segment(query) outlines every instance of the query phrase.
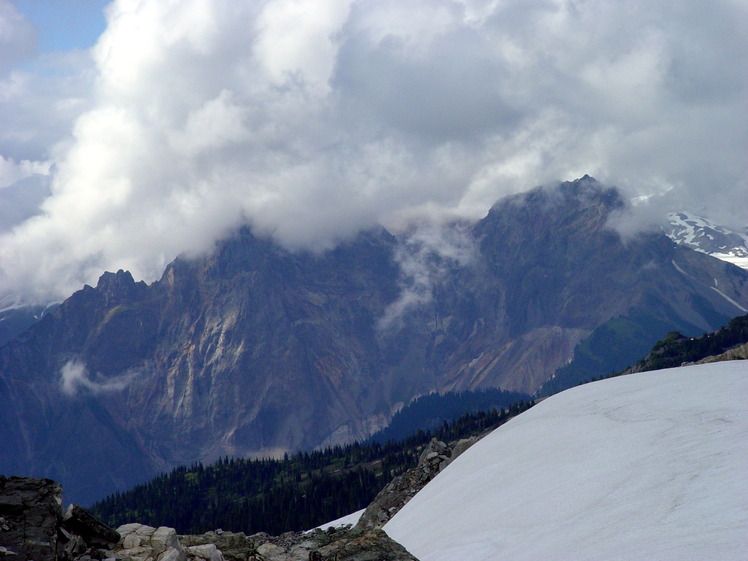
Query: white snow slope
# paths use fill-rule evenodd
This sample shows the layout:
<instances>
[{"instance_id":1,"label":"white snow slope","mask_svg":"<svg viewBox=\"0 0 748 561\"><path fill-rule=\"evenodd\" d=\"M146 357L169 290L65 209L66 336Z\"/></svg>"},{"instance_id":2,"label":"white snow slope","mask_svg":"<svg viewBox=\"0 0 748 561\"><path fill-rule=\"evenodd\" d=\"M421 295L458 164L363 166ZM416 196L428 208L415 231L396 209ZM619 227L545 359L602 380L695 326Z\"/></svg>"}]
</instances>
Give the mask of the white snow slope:
<instances>
[{"instance_id":1,"label":"white snow slope","mask_svg":"<svg viewBox=\"0 0 748 561\"><path fill-rule=\"evenodd\" d=\"M547 399L485 437L456 460L423 489L384 527L385 531L422 561L621 560L748 560L748 361L732 361L629 375L580 386Z\"/></svg>"}]
</instances>

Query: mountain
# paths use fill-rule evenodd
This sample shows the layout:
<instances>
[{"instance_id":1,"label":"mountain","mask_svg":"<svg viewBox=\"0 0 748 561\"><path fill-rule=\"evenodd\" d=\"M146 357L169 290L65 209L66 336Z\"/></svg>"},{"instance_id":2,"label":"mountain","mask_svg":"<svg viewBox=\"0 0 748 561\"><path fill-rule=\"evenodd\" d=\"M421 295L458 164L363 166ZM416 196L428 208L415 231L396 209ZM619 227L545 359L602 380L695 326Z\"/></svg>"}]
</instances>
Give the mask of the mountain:
<instances>
[{"instance_id":1,"label":"mountain","mask_svg":"<svg viewBox=\"0 0 748 561\"><path fill-rule=\"evenodd\" d=\"M124 271L103 274L96 287L86 286L0 349L0 448L19 452L0 457L0 472L51 477L64 483L69 498L86 504L112 491L125 489L171 467L196 461L210 462L224 456L259 457L364 439L386 425L394 413L415 397L431 393L498 387L512 391L535 392L550 379L573 386L575 377L556 374L585 355L605 361L611 353L628 367L669 331L695 334L716 329L748 306L748 271L672 243L664 234L647 234L624 240L607 226L609 217L626 206L618 191L586 177L500 200L479 223L445 226L439 236L413 232L396 237L380 227L321 255L291 252L244 229L218 244L210 255L171 262L160 280L148 286Z\"/></svg>"},{"instance_id":2,"label":"mountain","mask_svg":"<svg viewBox=\"0 0 748 561\"><path fill-rule=\"evenodd\" d=\"M47 305L33 305L25 303L12 295L8 295L0 299L0 346L8 342L22 333L41 319L44 314L54 309L55 304Z\"/></svg>"},{"instance_id":3,"label":"mountain","mask_svg":"<svg viewBox=\"0 0 748 561\"><path fill-rule=\"evenodd\" d=\"M551 397L494 431L461 455L422 490L383 529L422 561L462 559L565 560L596 559L636 560L705 559L737 560L745 558L745 532L748 492L745 482L748 448L742 444L748 435L748 422L744 398L748 389L748 368L742 360L628 375L584 385Z\"/></svg>"},{"instance_id":4,"label":"mountain","mask_svg":"<svg viewBox=\"0 0 748 561\"><path fill-rule=\"evenodd\" d=\"M668 213L669 226L666 230L666 234L675 242L734 264L748 270L748 229L738 232L726 227L715 224L708 219L685 211Z\"/></svg>"},{"instance_id":5,"label":"mountain","mask_svg":"<svg viewBox=\"0 0 748 561\"><path fill-rule=\"evenodd\" d=\"M363 524L382 526L428 479L432 466L443 470L442 462L450 462L472 443L535 404L523 396L497 390L485 390L477 392L431 394L418 398L394 416L388 427L365 442L309 453L296 453L281 460L222 460L211 466L196 465L177 468L129 491L110 496L92 506L91 512L109 525L115 526L135 520L148 524L173 526L181 533L203 532L218 527L235 531L277 533L306 529L369 504ZM725 327L697 338L685 337L674 331L655 345L650 353L625 373L664 369L690 362L707 363L748 358L748 314L732 319ZM325 527L357 523L364 510L328 523ZM410 467L414 468L414 473L393 479ZM429 423L438 414L442 420L437 424ZM473 411L458 417L449 413ZM164 497L179 497L175 500L164 500ZM512 404L507 411L501 404ZM371 500L381 490L376 501Z\"/></svg>"}]
</instances>

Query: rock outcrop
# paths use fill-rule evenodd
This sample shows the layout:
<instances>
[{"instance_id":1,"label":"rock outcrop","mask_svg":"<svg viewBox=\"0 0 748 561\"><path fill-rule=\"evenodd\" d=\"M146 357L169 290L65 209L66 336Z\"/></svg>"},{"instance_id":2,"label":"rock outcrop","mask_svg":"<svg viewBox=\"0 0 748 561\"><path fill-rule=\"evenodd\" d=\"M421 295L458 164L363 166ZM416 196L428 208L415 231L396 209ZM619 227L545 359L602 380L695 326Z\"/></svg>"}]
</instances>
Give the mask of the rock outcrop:
<instances>
[{"instance_id":1,"label":"rock outcrop","mask_svg":"<svg viewBox=\"0 0 748 561\"><path fill-rule=\"evenodd\" d=\"M218 530L199 535L178 536L174 528L149 526L137 523L120 526L116 531L103 524L81 507L72 505L62 514L62 489L60 484L48 479L0 476L0 558L15 561L330 561L419 561L379 529L348 529L287 533L277 537L261 533L250 536Z\"/></svg>"},{"instance_id":2,"label":"rock outcrop","mask_svg":"<svg viewBox=\"0 0 748 561\"><path fill-rule=\"evenodd\" d=\"M213 545L221 551L226 561L418 561L409 552L380 529L370 529L346 528L344 529L315 530L308 532L295 532L274 536L261 533L249 536L227 532L216 531L196 536L179 536L183 544L197 544L187 547L188 551Z\"/></svg>"},{"instance_id":3,"label":"rock outcrop","mask_svg":"<svg viewBox=\"0 0 748 561\"><path fill-rule=\"evenodd\" d=\"M710 356L693 363L694 364L704 364L732 360L744 360L748 359L748 343L745 343L718 355Z\"/></svg>"},{"instance_id":4,"label":"rock outcrop","mask_svg":"<svg viewBox=\"0 0 748 561\"><path fill-rule=\"evenodd\" d=\"M106 550L114 546L120 539L120 534L99 521L78 505L71 505L63 515L62 508L62 486L53 480L13 476L9 478L0 475L0 547L0 556L17 561L87 561L106 558Z\"/></svg>"},{"instance_id":5,"label":"rock outcrop","mask_svg":"<svg viewBox=\"0 0 748 561\"><path fill-rule=\"evenodd\" d=\"M356 525L357 530L370 530L382 528L409 500L450 463L477 441L477 436L457 441L452 447L434 437L421 453L418 465L393 479L375 498L365 510Z\"/></svg>"},{"instance_id":6,"label":"rock outcrop","mask_svg":"<svg viewBox=\"0 0 748 561\"><path fill-rule=\"evenodd\" d=\"M5 556L15 560L28 559L35 559L39 561L56 559L58 549L58 530L62 521L62 486L53 480L0 476L0 545L6 548Z\"/></svg>"}]
</instances>

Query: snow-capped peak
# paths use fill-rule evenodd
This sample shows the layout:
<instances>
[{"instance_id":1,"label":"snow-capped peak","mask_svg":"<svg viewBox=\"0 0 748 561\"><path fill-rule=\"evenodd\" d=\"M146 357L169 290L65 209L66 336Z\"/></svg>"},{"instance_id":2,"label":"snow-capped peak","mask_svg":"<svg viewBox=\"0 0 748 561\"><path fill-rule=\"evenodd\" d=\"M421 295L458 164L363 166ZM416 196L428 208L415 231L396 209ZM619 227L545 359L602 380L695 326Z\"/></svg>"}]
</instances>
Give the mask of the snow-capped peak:
<instances>
[{"instance_id":1,"label":"snow-capped peak","mask_svg":"<svg viewBox=\"0 0 748 561\"><path fill-rule=\"evenodd\" d=\"M715 224L708 219L685 211L668 213L668 220L670 225L665 232L674 242L732 263L748 270L748 232L737 232L726 227Z\"/></svg>"}]
</instances>

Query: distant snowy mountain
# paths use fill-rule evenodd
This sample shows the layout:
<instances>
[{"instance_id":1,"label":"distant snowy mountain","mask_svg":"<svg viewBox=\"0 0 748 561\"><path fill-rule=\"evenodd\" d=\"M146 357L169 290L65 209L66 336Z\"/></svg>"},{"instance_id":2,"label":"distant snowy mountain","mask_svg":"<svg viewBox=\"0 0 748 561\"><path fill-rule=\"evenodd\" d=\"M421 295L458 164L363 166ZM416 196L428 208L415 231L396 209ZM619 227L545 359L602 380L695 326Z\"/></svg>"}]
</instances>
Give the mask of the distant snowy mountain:
<instances>
[{"instance_id":1,"label":"distant snowy mountain","mask_svg":"<svg viewBox=\"0 0 748 561\"><path fill-rule=\"evenodd\" d=\"M748 464L748 361L733 361L629 375L586 385L555 395L488 435L451 464L408 503L383 529L422 561L483 560L658 560L745 559L748 530L748 484L745 477Z\"/></svg>"},{"instance_id":2,"label":"distant snowy mountain","mask_svg":"<svg viewBox=\"0 0 748 561\"><path fill-rule=\"evenodd\" d=\"M748 230L737 232L722 226L716 225L707 219L687 212L682 211L667 214L671 227L665 232L674 242L732 263L744 269L748 269Z\"/></svg>"},{"instance_id":3,"label":"distant snowy mountain","mask_svg":"<svg viewBox=\"0 0 748 561\"><path fill-rule=\"evenodd\" d=\"M14 294L9 294L4 296L0 296L0 345L2 345L19 335L34 324L39 321L44 314L54 308L58 304L42 305L31 304Z\"/></svg>"}]
</instances>

